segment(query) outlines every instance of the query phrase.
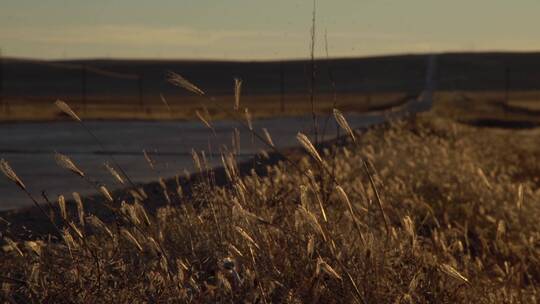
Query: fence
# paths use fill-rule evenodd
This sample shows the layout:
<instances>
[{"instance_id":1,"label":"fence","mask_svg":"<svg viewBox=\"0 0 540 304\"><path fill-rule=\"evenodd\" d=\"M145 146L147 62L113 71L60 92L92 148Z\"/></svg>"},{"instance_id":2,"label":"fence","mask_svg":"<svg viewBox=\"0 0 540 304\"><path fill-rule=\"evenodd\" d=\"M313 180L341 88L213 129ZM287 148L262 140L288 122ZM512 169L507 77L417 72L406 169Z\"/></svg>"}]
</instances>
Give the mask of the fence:
<instances>
[{"instance_id":1,"label":"fence","mask_svg":"<svg viewBox=\"0 0 540 304\"><path fill-rule=\"evenodd\" d=\"M99 97L109 95L115 98L124 98L128 106L143 109L160 103L160 94L179 96L186 93L165 83L164 76L169 69L178 72L199 85L213 95L232 95L232 79L237 76L244 80L243 95L273 95L276 108L285 113L288 99L290 94L307 94L309 90L309 61L251 62L144 61L99 60L58 62L2 58L0 51L0 102L5 113L10 111L10 102L29 102L64 98L85 112L89 105L104 105L111 100ZM350 59L320 60L316 62L316 94L355 94L369 101L372 95L382 92L393 92L416 93L423 89L425 80L426 56L420 55ZM508 101L515 91L537 91L540 100L540 54L439 54L437 75L438 90L487 91L500 91L500 99Z\"/></svg>"}]
</instances>

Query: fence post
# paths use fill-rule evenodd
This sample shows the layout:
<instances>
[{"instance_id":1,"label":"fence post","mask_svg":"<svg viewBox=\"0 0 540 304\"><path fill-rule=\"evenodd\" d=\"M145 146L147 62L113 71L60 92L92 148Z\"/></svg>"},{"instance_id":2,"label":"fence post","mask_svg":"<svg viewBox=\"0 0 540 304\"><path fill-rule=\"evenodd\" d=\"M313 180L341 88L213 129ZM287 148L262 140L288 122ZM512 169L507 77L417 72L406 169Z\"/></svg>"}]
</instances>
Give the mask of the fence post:
<instances>
[{"instance_id":1,"label":"fence post","mask_svg":"<svg viewBox=\"0 0 540 304\"><path fill-rule=\"evenodd\" d=\"M138 92L139 106L140 104L141 110L144 110L143 90L143 75L141 74L139 74L137 78Z\"/></svg>"},{"instance_id":2,"label":"fence post","mask_svg":"<svg viewBox=\"0 0 540 304\"><path fill-rule=\"evenodd\" d=\"M4 73L4 63L2 51L0 48L0 104L2 105L2 109L4 113L7 113L7 105L5 104L4 95L4 81L3 77Z\"/></svg>"},{"instance_id":3,"label":"fence post","mask_svg":"<svg viewBox=\"0 0 540 304\"><path fill-rule=\"evenodd\" d=\"M280 70L280 109L281 113L283 113L285 112L284 93L285 95L284 82L284 77L283 62L281 61L279 66Z\"/></svg>"},{"instance_id":4,"label":"fence post","mask_svg":"<svg viewBox=\"0 0 540 304\"><path fill-rule=\"evenodd\" d=\"M504 101L507 106L509 103L509 99L510 81L510 69L507 65L505 68L505 96Z\"/></svg>"},{"instance_id":5,"label":"fence post","mask_svg":"<svg viewBox=\"0 0 540 304\"><path fill-rule=\"evenodd\" d=\"M82 104L84 113L88 112L87 111L87 69L86 65L82 65L81 70L82 73L81 78L81 92Z\"/></svg>"},{"instance_id":6,"label":"fence post","mask_svg":"<svg viewBox=\"0 0 540 304\"><path fill-rule=\"evenodd\" d=\"M362 80L364 83L364 90L366 106L369 108L371 105L371 92L372 90L368 81L367 82L367 77L363 77Z\"/></svg>"}]
</instances>

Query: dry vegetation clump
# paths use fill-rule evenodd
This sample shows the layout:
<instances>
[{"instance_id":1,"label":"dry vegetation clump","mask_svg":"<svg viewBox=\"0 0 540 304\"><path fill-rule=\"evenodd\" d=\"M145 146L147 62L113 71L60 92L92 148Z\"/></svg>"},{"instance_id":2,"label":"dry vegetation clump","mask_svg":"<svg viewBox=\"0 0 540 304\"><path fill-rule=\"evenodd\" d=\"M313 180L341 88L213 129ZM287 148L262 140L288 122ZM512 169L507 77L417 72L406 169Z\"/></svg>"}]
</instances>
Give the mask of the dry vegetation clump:
<instances>
[{"instance_id":1,"label":"dry vegetation clump","mask_svg":"<svg viewBox=\"0 0 540 304\"><path fill-rule=\"evenodd\" d=\"M61 227L62 235L59 239L46 238L30 242L11 239L9 230L3 233L5 243L0 265L3 297L15 303L32 302L132 303L152 302L367 303L534 303L538 301L537 287L540 280L540 227L536 224L540 214L540 192L528 166L538 165L538 154L505 144L511 135L461 126L448 121L423 117L372 129L343 145L324 151L312 151L294 165L284 162L268 168L264 177L254 174L240 175L232 153L222 156L229 182L227 187L215 187L205 175L194 182L192 194L173 201L154 215L146 214L144 201L122 202L115 223L106 224L96 217L86 214L67 219Z\"/></svg>"}]
</instances>

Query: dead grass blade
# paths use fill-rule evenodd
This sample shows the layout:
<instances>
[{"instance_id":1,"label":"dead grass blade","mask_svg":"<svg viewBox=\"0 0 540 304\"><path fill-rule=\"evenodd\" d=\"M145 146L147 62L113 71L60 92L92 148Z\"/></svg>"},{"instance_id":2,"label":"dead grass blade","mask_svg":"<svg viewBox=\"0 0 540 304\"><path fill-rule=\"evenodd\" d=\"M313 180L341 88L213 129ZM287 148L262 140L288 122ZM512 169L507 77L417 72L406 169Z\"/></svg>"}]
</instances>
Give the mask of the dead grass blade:
<instances>
[{"instance_id":1,"label":"dead grass blade","mask_svg":"<svg viewBox=\"0 0 540 304\"><path fill-rule=\"evenodd\" d=\"M305 150L317 161L321 164L324 164L323 160L314 146L306 135L300 132L298 133L297 134L297 139Z\"/></svg>"},{"instance_id":2,"label":"dead grass blade","mask_svg":"<svg viewBox=\"0 0 540 304\"><path fill-rule=\"evenodd\" d=\"M160 93L160 98L163 103L166 107L169 112L171 112L171 109L166 99L162 93Z\"/></svg>"},{"instance_id":3,"label":"dead grass blade","mask_svg":"<svg viewBox=\"0 0 540 304\"><path fill-rule=\"evenodd\" d=\"M11 167L8 162L1 158L0 163L0 169L7 178L9 179L22 189L26 191L26 187L22 181L16 174Z\"/></svg>"},{"instance_id":4,"label":"dead grass blade","mask_svg":"<svg viewBox=\"0 0 540 304\"><path fill-rule=\"evenodd\" d=\"M444 273L457 280L467 284L470 284L469 280L455 269L455 268L448 264L444 263L440 265L440 270Z\"/></svg>"},{"instance_id":5,"label":"dead grass blade","mask_svg":"<svg viewBox=\"0 0 540 304\"><path fill-rule=\"evenodd\" d=\"M67 103L61 100L56 100L54 103L61 111L69 116L73 119L79 122L81 122L82 121L80 117L75 113Z\"/></svg>"},{"instance_id":6,"label":"dead grass blade","mask_svg":"<svg viewBox=\"0 0 540 304\"><path fill-rule=\"evenodd\" d=\"M167 73L167 81L172 84L176 86L181 87L198 95L205 95L205 92L192 83L182 76L178 74L171 71Z\"/></svg>"},{"instance_id":7,"label":"dead grass blade","mask_svg":"<svg viewBox=\"0 0 540 304\"><path fill-rule=\"evenodd\" d=\"M269 144L273 147L275 147L274 143L269 132L266 128L263 128L262 130L268 143Z\"/></svg>"},{"instance_id":8,"label":"dead grass blade","mask_svg":"<svg viewBox=\"0 0 540 304\"><path fill-rule=\"evenodd\" d=\"M347 132L354 142L356 142L356 139L354 133L352 129L343 115L342 112L337 109L334 108L333 111L334 116L339 126Z\"/></svg>"},{"instance_id":9,"label":"dead grass blade","mask_svg":"<svg viewBox=\"0 0 540 304\"><path fill-rule=\"evenodd\" d=\"M120 184L124 185L125 183L124 179L123 179L117 171L108 163L108 162L104 164L106 168L109 172ZM145 152L144 149L143 152ZM146 157L146 154L145 155Z\"/></svg>"},{"instance_id":10,"label":"dead grass blade","mask_svg":"<svg viewBox=\"0 0 540 304\"><path fill-rule=\"evenodd\" d=\"M58 203L60 211L60 212L62 219L67 220L67 212L65 198L63 195L59 195L58 198Z\"/></svg>"},{"instance_id":11,"label":"dead grass blade","mask_svg":"<svg viewBox=\"0 0 540 304\"><path fill-rule=\"evenodd\" d=\"M58 153L56 153L55 156L56 161L58 165L80 176L80 177L84 177L85 175L83 171L78 168L75 164L68 156Z\"/></svg>"},{"instance_id":12,"label":"dead grass blade","mask_svg":"<svg viewBox=\"0 0 540 304\"><path fill-rule=\"evenodd\" d=\"M213 127L211 125L208 118L205 117L200 111L196 110L195 113L199 120L207 127L214 132L215 132Z\"/></svg>"}]
</instances>

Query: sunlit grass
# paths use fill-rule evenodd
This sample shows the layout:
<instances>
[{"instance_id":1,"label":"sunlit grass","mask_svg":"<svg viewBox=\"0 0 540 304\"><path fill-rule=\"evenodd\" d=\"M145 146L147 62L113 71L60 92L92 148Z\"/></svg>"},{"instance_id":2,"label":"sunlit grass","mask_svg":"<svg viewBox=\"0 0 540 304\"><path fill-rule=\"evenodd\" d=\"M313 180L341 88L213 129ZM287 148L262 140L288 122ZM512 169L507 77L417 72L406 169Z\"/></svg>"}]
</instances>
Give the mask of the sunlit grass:
<instances>
[{"instance_id":1,"label":"sunlit grass","mask_svg":"<svg viewBox=\"0 0 540 304\"><path fill-rule=\"evenodd\" d=\"M536 287L540 278L540 228L537 224L540 208L537 176L539 149L532 139L537 133L481 130L428 116L374 128L363 134L355 134L356 140L323 151L310 145L308 137L298 136L309 152L293 165L287 162L268 167L264 175L239 172L232 152L223 155L229 183L225 186L215 186L209 173L193 181L190 196L178 189L164 189L166 193L175 193L169 205L152 214L146 211L151 202L135 192L124 203L113 197L116 221L104 221L80 211L55 218L62 230L62 236L29 241L13 239L9 229L1 233L5 240L0 264L3 296L15 302L211 302L430 303L536 303ZM196 158L203 172L204 158Z\"/></svg>"}]
</instances>

